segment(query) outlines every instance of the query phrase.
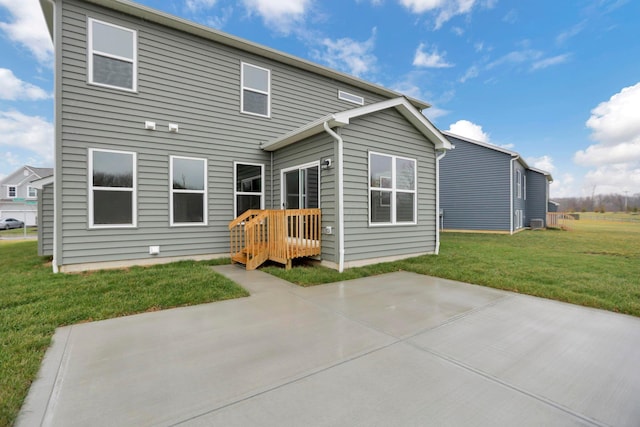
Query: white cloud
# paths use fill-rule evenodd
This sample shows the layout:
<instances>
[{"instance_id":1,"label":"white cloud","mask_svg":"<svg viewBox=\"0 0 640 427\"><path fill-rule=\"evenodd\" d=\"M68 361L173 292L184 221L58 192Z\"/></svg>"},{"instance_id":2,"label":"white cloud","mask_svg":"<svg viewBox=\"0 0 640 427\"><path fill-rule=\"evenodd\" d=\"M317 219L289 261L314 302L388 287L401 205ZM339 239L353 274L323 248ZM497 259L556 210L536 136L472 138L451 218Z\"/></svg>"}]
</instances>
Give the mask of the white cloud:
<instances>
[{"instance_id":1,"label":"white cloud","mask_svg":"<svg viewBox=\"0 0 640 427\"><path fill-rule=\"evenodd\" d=\"M10 22L0 22L0 29L8 35L9 39L22 45L32 52L32 53L41 64L51 66L53 62L53 46L51 40L44 18L37 0L0 0L0 5L8 10L12 18Z\"/></svg>"},{"instance_id":2,"label":"white cloud","mask_svg":"<svg viewBox=\"0 0 640 427\"><path fill-rule=\"evenodd\" d=\"M371 37L362 43L349 38L343 38L335 40L325 38L320 42L324 50L320 51L316 50L312 52L312 57L325 63L329 66L336 69L347 72L358 77L372 73L376 68L377 59L373 52L375 46L376 28L373 28Z\"/></svg>"},{"instance_id":3,"label":"white cloud","mask_svg":"<svg viewBox=\"0 0 640 427\"><path fill-rule=\"evenodd\" d=\"M568 173L564 173L561 177L554 176L554 181L550 185L550 198L574 197L580 193L575 187L575 180L572 174Z\"/></svg>"},{"instance_id":4,"label":"white cloud","mask_svg":"<svg viewBox=\"0 0 640 427\"><path fill-rule=\"evenodd\" d=\"M42 117L32 116L28 116L16 111L0 111L0 140L0 145L13 150L18 148L30 151L35 154L41 159L43 164L51 164L53 161L53 150L54 130L53 125Z\"/></svg>"},{"instance_id":5,"label":"white cloud","mask_svg":"<svg viewBox=\"0 0 640 427\"><path fill-rule=\"evenodd\" d=\"M455 16L460 15L469 14L478 2L475 0L399 0L399 3L413 13L418 14L437 12L434 28L439 29L445 23ZM494 2L481 2L480 6L488 8L493 7Z\"/></svg>"},{"instance_id":6,"label":"white cloud","mask_svg":"<svg viewBox=\"0 0 640 427\"><path fill-rule=\"evenodd\" d=\"M521 64L527 62L532 62L540 59L544 54L540 51L529 49L523 49L525 50L513 51L507 54L488 64L486 68L489 69L495 68L497 66L507 64Z\"/></svg>"},{"instance_id":7,"label":"white cloud","mask_svg":"<svg viewBox=\"0 0 640 427\"><path fill-rule=\"evenodd\" d=\"M511 9L502 19L502 21L510 24L514 24L517 22L518 18L518 14L517 10L513 9Z\"/></svg>"},{"instance_id":8,"label":"white cloud","mask_svg":"<svg viewBox=\"0 0 640 427\"><path fill-rule=\"evenodd\" d=\"M547 58L534 62L532 66L532 70L537 70L547 68L551 66L561 64L567 62L570 57L570 54L564 54L551 57Z\"/></svg>"},{"instance_id":9,"label":"white cloud","mask_svg":"<svg viewBox=\"0 0 640 427\"><path fill-rule=\"evenodd\" d=\"M10 69L0 68L0 99L11 100L39 100L51 98L51 95L39 87L23 81L16 77Z\"/></svg>"},{"instance_id":10,"label":"white cloud","mask_svg":"<svg viewBox=\"0 0 640 427\"><path fill-rule=\"evenodd\" d=\"M587 21L585 20L559 34L556 38L556 43L560 45L564 44L571 38L575 37L585 29Z\"/></svg>"},{"instance_id":11,"label":"white cloud","mask_svg":"<svg viewBox=\"0 0 640 427\"><path fill-rule=\"evenodd\" d=\"M478 67L474 65L475 66L471 66L459 80L461 83L465 83L466 81L476 77L479 75L479 71Z\"/></svg>"},{"instance_id":12,"label":"white cloud","mask_svg":"<svg viewBox=\"0 0 640 427\"><path fill-rule=\"evenodd\" d=\"M219 29L223 28L231 17L233 13L233 7L229 6L230 7L225 7L220 10L221 13L217 16L210 16L206 17L205 21L206 25L214 28Z\"/></svg>"},{"instance_id":13,"label":"white cloud","mask_svg":"<svg viewBox=\"0 0 640 427\"><path fill-rule=\"evenodd\" d=\"M484 132L481 126L471 122L467 120L460 120L452 124L451 124L448 130L450 132L473 140L482 142L489 143L490 139L490 135L488 133Z\"/></svg>"},{"instance_id":14,"label":"white cloud","mask_svg":"<svg viewBox=\"0 0 640 427\"><path fill-rule=\"evenodd\" d=\"M205 9L210 9L216 4L217 0L186 0L185 5L189 11L194 12Z\"/></svg>"},{"instance_id":15,"label":"white cloud","mask_svg":"<svg viewBox=\"0 0 640 427\"><path fill-rule=\"evenodd\" d=\"M624 88L607 101L601 103L591 111L591 115L586 124L592 131L591 137L596 143L591 145L584 150L577 151L574 156L574 162L584 166L591 166L596 168L589 171L585 177L585 186L597 186L600 192L618 192L626 189L635 192L640 192L640 120L638 120L638 111L640 111L640 82L632 86Z\"/></svg>"},{"instance_id":16,"label":"white cloud","mask_svg":"<svg viewBox=\"0 0 640 427\"><path fill-rule=\"evenodd\" d=\"M548 172L553 172L555 168L552 157L546 155L538 157L530 157L526 159L527 164L531 166L542 170Z\"/></svg>"},{"instance_id":17,"label":"white cloud","mask_svg":"<svg viewBox=\"0 0 640 427\"><path fill-rule=\"evenodd\" d=\"M453 64L448 63L444 58L445 53L441 55L436 49L429 53L424 50L426 46L421 42L416 50L413 62L414 66L429 68L448 68L453 66Z\"/></svg>"},{"instance_id":18,"label":"white cloud","mask_svg":"<svg viewBox=\"0 0 640 427\"><path fill-rule=\"evenodd\" d=\"M262 18L267 26L283 34L287 34L295 28L296 24L302 23L312 3L312 0L243 0L244 5L250 14L255 13L259 14Z\"/></svg>"}]
</instances>

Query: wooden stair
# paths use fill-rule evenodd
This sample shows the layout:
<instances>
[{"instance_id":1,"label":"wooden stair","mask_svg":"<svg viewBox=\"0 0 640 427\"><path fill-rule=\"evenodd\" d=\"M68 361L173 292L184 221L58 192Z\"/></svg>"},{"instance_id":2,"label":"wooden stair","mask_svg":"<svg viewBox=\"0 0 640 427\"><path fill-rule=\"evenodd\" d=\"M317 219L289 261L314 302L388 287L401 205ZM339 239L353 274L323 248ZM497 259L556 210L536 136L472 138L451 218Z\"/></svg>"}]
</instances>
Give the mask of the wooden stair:
<instances>
[{"instance_id":1,"label":"wooden stair","mask_svg":"<svg viewBox=\"0 0 640 427\"><path fill-rule=\"evenodd\" d=\"M321 251L320 232L321 209L298 209L294 210L248 210L229 223L231 249L230 254L232 263L244 264L247 270L254 270L269 259L285 265L287 269L291 268L291 260L294 258L319 255Z\"/></svg>"}]
</instances>

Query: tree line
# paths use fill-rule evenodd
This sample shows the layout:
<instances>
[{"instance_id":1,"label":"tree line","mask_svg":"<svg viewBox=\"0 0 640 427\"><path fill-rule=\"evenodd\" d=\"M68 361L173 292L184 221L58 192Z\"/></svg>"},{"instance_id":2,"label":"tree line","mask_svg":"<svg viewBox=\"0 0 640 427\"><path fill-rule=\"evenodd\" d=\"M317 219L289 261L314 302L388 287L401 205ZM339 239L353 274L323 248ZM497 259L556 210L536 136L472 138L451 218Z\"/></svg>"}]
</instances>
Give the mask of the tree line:
<instances>
[{"instance_id":1,"label":"tree line","mask_svg":"<svg viewBox=\"0 0 640 427\"><path fill-rule=\"evenodd\" d=\"M558 210L564 212L637 212L640 207L640 192L633 194L606 194L583 197L576 197L554 198L553 201L560 204Z\"/></svg>"}]
</instances>

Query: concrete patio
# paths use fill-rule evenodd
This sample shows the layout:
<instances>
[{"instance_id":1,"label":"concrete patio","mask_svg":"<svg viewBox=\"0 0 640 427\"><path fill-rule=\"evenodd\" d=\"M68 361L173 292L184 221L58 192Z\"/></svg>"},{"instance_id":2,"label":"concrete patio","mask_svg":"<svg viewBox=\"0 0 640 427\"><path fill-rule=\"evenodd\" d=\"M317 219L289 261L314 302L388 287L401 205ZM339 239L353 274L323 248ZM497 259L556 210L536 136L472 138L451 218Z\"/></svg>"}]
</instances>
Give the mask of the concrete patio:
<instances>
[{"instance_id":1,"label":"concrete patio","mask_svg":"<svg viewBox=\"0 0 640 427\"><path fill-rule=\"evenodd\" d=\"M597 425L640 426L640 319L622 315L452 281L403 272L303 289L259 271L248 272L234 265L214 268L247 288L253 294L247 298L157 312L59 328L17 421L17 426L108 426L172 425L277 426L467 425L482 426Z\"/></svg>"}]
</instances>

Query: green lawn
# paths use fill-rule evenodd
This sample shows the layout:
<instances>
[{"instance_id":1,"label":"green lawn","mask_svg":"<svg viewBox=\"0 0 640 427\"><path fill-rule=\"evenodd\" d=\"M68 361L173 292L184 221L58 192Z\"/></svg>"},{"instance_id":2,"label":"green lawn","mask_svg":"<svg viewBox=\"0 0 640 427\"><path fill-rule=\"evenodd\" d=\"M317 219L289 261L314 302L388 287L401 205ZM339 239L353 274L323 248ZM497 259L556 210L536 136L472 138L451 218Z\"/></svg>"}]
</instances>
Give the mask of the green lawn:
<instances>
[{"instance_id":1,"label":"green lawn","mask_svg":"<svg viewBox=\"0 0 640 427\"><path fill-rule=\"evenodd\" d=\"M21 229L0 230L0 238L5 237L19 237L24 236L25 232L23 228L19 228ZM26 235L29 236L37 236L37 227L27 227L26 231Z\"/></svg>"},{"instance_id":2,"label":"green lawn","mask_svg":"<svg viewBox=\"0 0 640 427\"><path fill-rule=\"evenodd\" d=\"M440 256L422 256L402 261L350 269L341 274L328 268L303 266L287 271L277 267L266 267L262 270L303 286L340 281L393 271L403 270L512 291L639 316L640 312L640 224L580 220L571 223L572 231L546 230L524 231L514 235L442 233Z\"/></svg>"},{"instance_id":3,"label":"green lawn","mask_svg":"<svg viewBox=\"0 0 640 427\"><path fill-rule=\"evenodd\" d=\"M53 274L45 259L37 256L37 241L22 242L0 241L0 426L12 425L31 384L35 378L41 362L56 327L150 311L247 296L247 292L229 280L207 268L213 262L182 262L143 268L134 268L82 274Z\"/></svg>"}]
</instances>

